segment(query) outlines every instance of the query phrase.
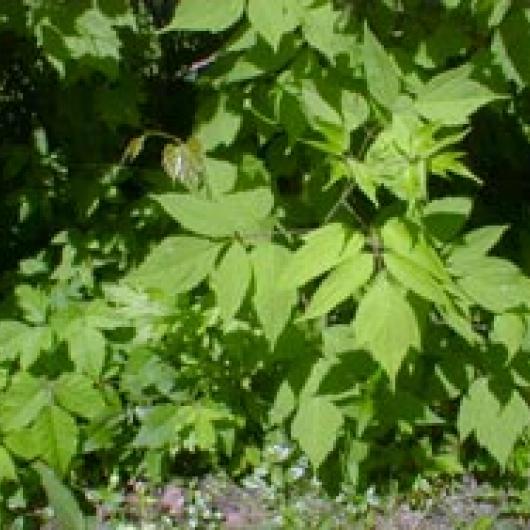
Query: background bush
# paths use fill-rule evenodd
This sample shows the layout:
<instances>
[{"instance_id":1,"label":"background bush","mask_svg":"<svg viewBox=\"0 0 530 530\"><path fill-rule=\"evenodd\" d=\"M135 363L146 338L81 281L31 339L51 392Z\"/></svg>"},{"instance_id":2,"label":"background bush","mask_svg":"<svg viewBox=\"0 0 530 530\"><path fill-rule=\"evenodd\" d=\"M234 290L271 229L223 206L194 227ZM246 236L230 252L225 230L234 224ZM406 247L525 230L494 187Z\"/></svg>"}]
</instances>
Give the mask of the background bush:
<instances>
[{"instance_id":1,"label":"background bush","mask_svg":"<svg viewBox=\"0 0 530 530\"><path fill-rule=\"evenodd\" d=\"M183 0L176 6L167 1L86 0L74 2L4 0L0 7L0 153L1 169L0 472L3 517L6 521L50 501L58 510L72 494L86 507L82 492L120 477L143 476L157 482L171 476L222 467L238 477L262 461L262 451L273 444L294 444L331 492L343 484L356 489L398 478L404 486L417 475L458 475L467 469L493 476L508 473L523 480L527 473L530 279L529 143L530 9L517 0L336 2L309 0L247 0ZM70 529L83 524L75 512L61 516Z\"/></svg>"}]
</instances>

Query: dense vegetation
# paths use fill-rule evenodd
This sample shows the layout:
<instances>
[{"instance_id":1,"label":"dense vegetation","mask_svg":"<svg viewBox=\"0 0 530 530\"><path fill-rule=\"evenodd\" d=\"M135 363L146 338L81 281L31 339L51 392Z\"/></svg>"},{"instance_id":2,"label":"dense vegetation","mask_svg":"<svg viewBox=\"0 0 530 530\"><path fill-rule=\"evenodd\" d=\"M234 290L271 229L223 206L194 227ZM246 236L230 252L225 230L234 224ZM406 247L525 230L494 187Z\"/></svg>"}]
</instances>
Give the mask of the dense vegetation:
<instances>
[{"instance_id":1,"label":"dense vegetation","mask_svg":"<svg viewBox=\"0 0 530 530\"><path fill-rule=\"evenodd\" d=\"M303 455L328 491L359 491L374 483L382 489L395 480L404 488L418 476L455 476L467 471L526 483L530 465L530 8L521 0L183 0L176 2L156 0L1 0L0 9L0 492L2 525L37 523L41 507L51 504L66 529L84 528L92 508L82 492L140 476L157 484L174 475L194 475L221 467L237 479L269 458L271 448L290 447L291 460Z\"/></svg>"}]
</instances>

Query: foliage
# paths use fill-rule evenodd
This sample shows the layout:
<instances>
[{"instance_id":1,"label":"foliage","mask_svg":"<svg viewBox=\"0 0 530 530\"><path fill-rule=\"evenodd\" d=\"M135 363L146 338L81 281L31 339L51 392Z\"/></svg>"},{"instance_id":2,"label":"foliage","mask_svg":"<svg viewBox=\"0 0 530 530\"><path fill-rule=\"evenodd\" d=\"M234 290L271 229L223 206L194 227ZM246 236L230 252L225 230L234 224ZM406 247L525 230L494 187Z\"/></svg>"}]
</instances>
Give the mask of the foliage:
<instances>
[{"instance_id":1,"label":"foliage","mask_svg":"<svg viewBox=\"0 0 530 530\"><path fill-rule=\"evenodd\" d=\"M405 482L417 473L454 475L473 467L500 473L518 468L511 461L529 427L530 263L527 247L530 235L524 185L517 180L511 193L502 195L501 171L527 172L530 68L521 42L530 44L530 10L520 2L388 0L372 3L320 0L280 0L274 9L264 0L197 0L181 0L172 14L155 12L156 30L147 9L157 3L95 0L67 3L6 0L0 7L0 38L8 50L1 71L2 251L0 462L4 519L31 512L49 501L67 529L86 525L67 482L85 507L81 492L119 476L146 476L159 482L170 473L224 466L237 477L259 463L263 447L272 440L292 439L330 491L342 483L358 489L398 472ZM508 215L490 204L481 181L511 208ZM504 141L484 147L481 142L492 130Z\"/></svg>"}]
</instances>

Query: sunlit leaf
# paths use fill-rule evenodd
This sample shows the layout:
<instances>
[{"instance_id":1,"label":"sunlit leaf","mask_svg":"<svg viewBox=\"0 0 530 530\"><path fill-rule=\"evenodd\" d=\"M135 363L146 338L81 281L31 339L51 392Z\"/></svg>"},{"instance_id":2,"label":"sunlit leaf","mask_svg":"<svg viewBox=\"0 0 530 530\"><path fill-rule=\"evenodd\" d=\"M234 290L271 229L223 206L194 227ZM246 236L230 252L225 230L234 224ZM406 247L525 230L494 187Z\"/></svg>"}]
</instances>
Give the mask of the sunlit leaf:
<instances>
[{"instance_id":1,"label":"sunlit leaf","mask_svg":"<svg viewBox=\"0 0 530 530\"><path fill-rule=\"evenodd\" d=\"M353 294L369 280L373 273L374 267L373 258L372 254L360 253L357 255L349 258L337 266L321 284L313 296L303 317L305 319L309 319L324 315L330 311Z\"/></svg>"},{"instance_id":2,"label":"sunlit leaf","mask_svg":"<svg viewBox=\"0 0 530 530\"><path fill-rule=\"evenodd\" d=\"M284 329L291 315L297 296L294 287L285 286L278 281L284 270L290 258L290 252L284 247L270 243L257 245L251 255L255 287L253 302L258 318L263 328L265 335L272 347L274 347L280 335Z\"/></svg>"},{"instance_id":3,"label":"sunlit leaf","mask_svg":"<svg viewBox=\"0 0 530 530\"><path fill-rule=\"evenodd\" d=\"M232 319L239 309L247 293L251 280L252 273L250 259L245 250L240 243L234 242L222 259L219 265L212 274L212 285L220 311L222 319L226 322Z\"/></svg>"},{"instance_id":4,"label":"sunlit leaf","mask_svg":"<svg viewBox=\"0 0 530 530\"><path fill-rule=\"evenodd\" d=\"M419 349L421 345L421 335L418 320L412 307L407 300L404 294L383 275L380 275L365 296L361 299L354 322L354 330L358 347L367 349L373 357L385 370L392 382L394 380L408 352L412 349Z\"/></svg>"},{"instance_id":5,"label":"sunlit leaf","mask_svg":"<svg viewBox=\"0 0 530 530\"><path fill-rule=\"evenodd\" d=\"M301 402L298 410L293 420L291 428L291 434L295 440L299 442L302 450L309 458L315 470L319 468L327 457L335 447L343 422L343 418L341 412L333 403L323 396L313 396L305 399Z\"/></svg>"},{"instance_id":6,"label":"sunlit leaf","mask_svg":"<svg viewBox=\"0 0 530 530\"><path fill-rule=\"evenodd\" d=\"M176 30L186 30L216 32L226 29L237 21L243 15L244 0L223 0L223 3L216 0L203 0L199 2L195 0L181 0L176 9L172 20L164 29L165 32Z\"/></svg>"}]
</instances>

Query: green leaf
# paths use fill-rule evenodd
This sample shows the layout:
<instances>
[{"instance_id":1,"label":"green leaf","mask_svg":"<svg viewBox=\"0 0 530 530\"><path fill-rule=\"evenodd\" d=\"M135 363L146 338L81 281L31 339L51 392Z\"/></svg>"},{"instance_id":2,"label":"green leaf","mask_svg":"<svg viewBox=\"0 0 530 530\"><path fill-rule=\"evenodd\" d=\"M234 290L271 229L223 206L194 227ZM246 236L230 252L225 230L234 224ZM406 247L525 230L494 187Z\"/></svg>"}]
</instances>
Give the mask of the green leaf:
<instances>
[{"instance_id":1,"label":"green leaf","mask_svg":"<svg viewBox=\"0 0 530 530\"><path fill-rule=\"evenodd\" d=\"M73 321L64 332L63 335L68 344L69 352L70 357L75 366L77 371L88 375L95 379L99 378L102 372L106 355L106 341L101 331L87 325L84 319L80 318Z\"/></svg>"},{"instance_id":2,"label":"green leaf","mask_svg":"<svg viewBox=\"0 0 530 530\"><path fill-rule=\"evenodd\" d=\"M39 326L31 327L16 321L2 321L0 324L0 355L7 359L13 359L19 356L21 368L26 371L38 358L41 352L48 350L52 347L52 333L50 328L46 326Z\"/></svg>"},{"instance_id":3,"label":"green leaf","mask_svg":"<svg viewBox=\"0 0 530 530\"><path fill-rule=\"evenodd\" d=\"M420 91L414 104L419 113L428 120L450 126L465 124L473 113L481 107L495 100L498 96L490 90L476 81L470 79L471 68L468 64L461 67L446 71L431 79Z\"/></svg>"},{"instance_id":4,"label":"green leaf","mask_svg":"<svg viewBox=\"0 0 530 530\"><path fill-rule=\"evenodd\" d=\"M212 404L204 401L201 405L194 408L194 412L190 422L193 426L193 432L194 444L201 450L211 450L215 448L217 440L216 422L230 420L231 416L222 405Z\"/></svg>"},{"instance_id":5,"label":"green leaf","mask_svg":"<svg viewBox=\"0 0 530 530\"><path fill-rule=\"evenodd\" d=\"M68 468L72 458L76 453L78 442L78 429L74 420L71 416L62 409L53 405L44 408L35 422L32 429L33 433L33 441L37 444L35 448L36 453L48 464L58 472L64 475Z\"/></svg>"},{"instance_id":6,"label":"green leaf","mask_svg":"<svg viewBox=\"0 0 530 530\"><path fill-rule=\"evenodd\" d=\"M380 275L360 302L354 322L354 329L358 348L366 348L377 362L383 367L393 383L404 359L411 348L420 349L421 345L421 336L418 320L404 293L391 283L385 275Z\"/></svg>"},{"instance_id":7,"label":"green leaf","mask_svg":"<svg viewBox=\"0 0 530 530\"><path fill-rule=\"evenodd\" d=\"M30 327L18 321L12 320L0 321L0 358L3 360L13 360L20 354L21 348L25 334L27 333Z\"/></svg>"},{"instance_id":8,"label":"green leaf","mask_svg":"<svg viewBox=\"0 0 530 530\"><path fill-rule=\"evenodd\" d=\"M442 285L435 280L429 273L429 272L407 258L392 252L387 252L384 257L385 265L392 276L405 287L418 295L443 307L449 306L450 302L445 293Z\"/></svg>"},{"instance_id":9,"label":"green leaf","mask_svg":"<svg viewBox=\"0 0 530 530\"><path fill-rule=\"evenodd\" d=\"M370 29L366 23L364 30L364 36L363 55L365 71L369 91L373 98L385 108L390 109L393 107L400 93L400 73L395 63Z\"/></svg>"},{"instance_id":10,"label":"green leaf","mask_svg":"<svg viewBox=\"0 0 530 530\"><path fill-rule=\"evenodd\" d=\"M448 263L455 272L463 274L468 273L472 273L476 268L476 264L477 260L486 255L500 240L508 228L505 224L501 226L489 226L478 228L464 235L462 244L454 247L449 256Z\"/></svg>"},{"instance_id":11,"label":"green leaf","mask_svg":"<svg viewBox=\"0 0 530 530\"><path fill-rule=\"evenodd\" d=\"M204 161L205 169L205 180L207 181L208 187L214 197L218 197L232 191L237 180L237 166L230 162L209 157L206 157Z\"/></svg>"},{"instance_id":12,"label":"green leaf","mask_svg":"<svg viewBox=\"0 0 530 530\"><path fill-rule=\"evenodd\" d=\"M57 403L72 413L87 419L93 419L101 415L105 408L105 402L100 392L94 386L93 382L88 378L80 374L74 373L63 373L54 384L54 395Z\"/></svg>"},{"instance_id":13,"label":"green leaf","mask_svg":"<svg viewBox=\"0 0 530 530\"><path fill-rule=\"evenodd\" d=\"M339 109L340 102L335 106L323 96L321 89L313 80L304 80L302 84L301 97L306 117L315 128L323 128L326 124L342 128L343 122Z\"/></svg>"},{"instance_id":14,"label":"green leaf","mask_svg":"<svg viewBox=\"0 0 530 530\"><path fill-rule=\"evenodd\" d=\"M304 10L303 14L302 27L304 36L309 45L319 51L327 58L330 63L334 63L337 56L343 54L355 52L355 39L350 35L338 31L338 26L341 16L341 12L335 9L331 2L319 2Z\"/></svg>"},{"instance_id":15,"label":"green leaf","mask_svg":"<svg viewBox=\"0 0 530 530\"><path fill-rule=\"evenodd\" d=\"M243 14L244 4L244 0L224 0L221 2L218 0L181 0L178 4L171 22L162 30L165 32L176 30L205 31L214 33L222 31L228 28L239 20Z\"/></svg>"},{"instance_id":16,"label":"green leaf","mask_svg":"<svg viewBox=\"0 0 530 530\"><path fill-rule=\"evenodd\" d=\"M374 269L373 258L372 254L360 253L356 256L353 256L339 264L321 284L313 296L305 313L302 319L309 319L319 317L326 314L357 291L361 287L368 282L372 275Z\"/></svg>"},{"instance_id":17,"label":"green leaf","mask_svg":"<svg viewBox=\"0 0 530 530\"><path fill-rule=\"evenodd\" d=\"M344 90L342 93L342 112L345 125L348 131L352 132L357 129L367 121L369 117L369 108L367 102L361 95L349 90Z\"/></svg>"},{"instance_id":18,"label":"green leaf","mask_svg":"<svg viewBox=\"0 0 530 530\"><path fill-rule=\"evenodd\" d=\"M405 390L398 390L394 393L389 393L381 397L379 405L381 418L379 420L382 424L393 425L397 423L406 424L412 427L423 425L442 425L445 421L434 413L424 400Z\"/></svg>"},{"instance_id":19,"label":"green leaf","mask_svg":"<svg viewBox=\"0 0 530 530\"><path fill-rule=\"evenodd\" d=\"M3 393L0 403L0 427L4 433L20 429L28 425L38 417L45 406L49 405L51 401L51 393L43 380L36 378L25 372L19 372L13 376L11 384L7 391Z\"/></svg>"},{"instance_id":20,"label":"green leaf","mask_svg":"<svg viewBox=\"0 0 530 530\"><path fill-rule=\"evenodd\" d=\"M344 248L346 237L346 231L343 225L336 223L330 223L313 231L306 236L304 243L290 258L281 276L278 280L282 286L295 288L304 285L311 280L323 274L336 265L340 260L342 252Z\"/></svg>"},{"instance_id":21,"label":"green leaf","mask_svg":"<svg viewBox=\"0 0 530 530\"><path fill-rule=\"evenodd\" d=\"M530 279L526 278L517 267L508 261L497 257L485 257L475 259L474 267L469 267L470 271L456 282L475 303L494 313L501 313L523 307L530 308Z\"/></svg>"},{"instance_id":22,"label":"green leaf","mask_svg":"<svg viewBox=\"0 0 530 530\"><path fill-rule=\"evenodd\" d=\"M503 345L508 353L509 359L510 360L516 355L521 348L526 332L526 326L525 319L520 315L513 313L503 313L505 314L496 315L494 319L493 331L490 337L492 342Z\"/></svg>"},{"instance_id":23,"label":"green leaf","mask_svg":"<svg viewBox=\"0 0 530 530\"><path fill-rule=\"evenodd\" d=\"M478 443L486 449L497 461L503 467L511 453L515 444L525 429L530 423L530 410L517 391L512 391L510 399L501 403L495 394L490 390L487 379L482 378L475 381L462 401L458 417L458 427L461 439L465 439L473 432L475 433Z\"/></svg>"},{"instance_id":24,"label":"green leaf","mask_svg":"<svg viewBox=\"0 0 530 530\"><path fill-rule=\"evenodd\" d=\"M0 446L0 483L6 481L10 481L17 482L17 474L15 464L11 456L6 449L2 446Z\"/></svg>"},{"instance_id":25,"label":"green leaf","mask_svg":"<svg viewBox=\"0 0 530 530\"><path fill-rule=\"evenodd\" d=\"M252 25L263 38L270 44L272 48L277 49L283 35L294 31L300 22L300 17L302 10L298 0L276 0L273 6L269 0L248 0L248 5L247 9L248 17Z\"/></svg>"},{"instance_id":26,"label":"green leaf","mask_svg":"<svg viewBox=\"0 0 530 530\"><path fill-rule=\"evenodd\" d=\"M223 245L200 238L185 236L174 236L165 239L151 251L142 264L125 278L126 282L145 289L155 289L172 295L188 291L194 288L212 272L218 255Z\"/></svg>"},{"instance_id":27,"label":"green leaf","mask_svg":"<svg viewBox=\"0 0 530 530\"><path fill-rule=\"evenodd\" d=\"M63 530L87 530L83 515L77 502L71 491L61 482L52 469L39 462L33 466L39 475L49 503L53 509L55 517Z\"/></svg>"},{"instance_id":28,"label":"green leaf","mask_svg":"<svg viewBox=\"0 0 530 530\"><path fill-rule=\"evenodd\" d=\"M113 25L113 20L96 7L84 11L75 18L76 35L65 35L64 42L69 51L71 59L82 60L86 58L92 58L91 64L97 67L103 72L110 76L117 74L117 65L120 59L120 54L121 42L117 32ZM56 27L51 31L57 31Z\"/></svg>"},{"instance_id":29,"label":"green leaf","mask_svg":"<svg viewBox=\"0 0 530 530\"><path fill-rule=\"evenodd\" d=\"M179 419L176 405L172 404L166 404L153 406L142 419L142 425L132 444L137 447L160 448L175 441L178 427Z\"/></svg>"},{"instance_id":30,"label":"green leaf","mask_svg":"<svg viewBox=\"0 0 530 530\"><path fill-rule=\"evenodd\" d=\"M244 248L240 243L236 241L230 247L227 252L223 257L219 265L212 274L212 287L216 295L217 304L220 310L221 318L226 322L230 321L236 314L244 300L250 284L252 273L250 260Z\"/></svg>"},{"instance_id":31,"label":"green leaf","mask_svg":"<svg viewBox=\"0 0 530 530\"><path fill-rule=\"evenodd\" d=\"M274 403L269 412L269 418L271 425L281 425L292 413L295 409L296 399L294 392L288 380L286 379L281 384L277 392Z\"/></svg>"},{"instance_id":32,"label":"green leaf","mask_svg":"<svg viewBox=\"0 0 530 530\"><path fill-rule=\"evenodd\" d=\"M178 379L178 373L172 366L167 363L162 362L161 358L153 350L148 348L140 347L132 350L121 374L120 388L131 395L133 399L141 399L144 394L144 390L150 387L154 387L162 394L166 395L170 393Z\"/></svg>"},{"instance_id":33,"label":"green leaf","mask_svg":"<svg viewBox=\"0 0 530 530\"><path fill-rule=\"evenodd\" d=\"M445 198L434 200L428 203L424 210L423 215L425 225L429 233L438 240L446 242L454 238L460 231L469 217L473 204L472 199L465 197L445 197Z\"/></svg>"},{"instance_id":34,"label":"green leaf","mask_svg":"<svg viewBox=\"0 0 530 530\"><path fill-rule=\"evenodd\" d=\"M201 148L206 152L211 151L221 145L229 146L233 143L240 129L242 121L242 114L237 108L235 109L229 106L229 102L233 102L233 98L229 98L229 95L223 92L216 96L205 100L199 108L197 115L197 126L195 132L195 136L199 143Z\"/></svg>"},{"instance_id":35,"label":"green leaf","mask_svg":"<svg viewBox=\"0 0 530 530\"><path fill-rule=\"evenodd\" d=\"M530 57L521 43L526 42L530 39L530 8L520 9L512 9L494 34L491 49L493 53L496 63L500 65L506 78L515 82L521 87L530 85Z\"/></svg>"},{"instance_id":36,"label":"green leaf","mask_svg":"<svg viewBox=\"0 0 530 530\"><path fill-rule=\"evenodd\" d=\"M450 277L444 263L434 248L426 242L425 238L407 223L398 218L390 218L384 225L381 230L381 234L383 241L384 249L393 251L394 253L411 261L420 268L430 273L435 278L445 284L450 281Z\"/></svg>"},{"instance_id":37,"label":"green leaf","mask_svg":"<svg viewBox=\"0 0 530 530\"><path fill-rule=\"evenodd\" d=\"M339 409L330 401L326 398L321 396L313 396L305 399L301 402L298 410L293 420L291 428L291 434L294 439L298 441L302 450L309 458L315 470L317 470L334 448L340 433L343 422L343 418Z\"/></svg>"},{"instance_id":38,"label":"green leaf","mask_svg":"<svg viewBox=\"0 0 530 530\"><path fill-rule=\"evenodd\" d=\"M302 88L299 96L302 106L304 116L313 129L319 134L324 137L324 141L314 140L303 140L303 142L329 153L340 155L348 148L349 142L349 135L344 124L344 120L341 114L342 100L338 98L336 94L332 94L327 97L324 96L324 85L318 85L313 80L305 79L302 83Z\"/></svg>"},{"instance_id":39,"label":"green leaf","mask_svg":"<svg viewBox=\"0 0 530 530\"><path fill-rule=\"evenodd\" d=\"M216 200L208 200L187 194L168 193L154 197L168 213L186 229L199 234L212 237L233 237L236 233L243 234L261 234L264 220L270 213L273 206L273 198L269 188L260 187L250 190L224 195Z\"/></svg>"},{"instance_id":40,"label":"green leaf","mask_svg":"<svg viewBox=\"0 0 530 530\"><path fill-rule=\"evenodd\" d=\"M253 302L257 315L272 349L287 323L297 299L296 290L292 288L286 288L278 280L291 256L287 248L271 243L257 245L251 255L255 284L255 290Z\"/></svg>"},{"instance_id":41,"label":"green leaf","mask_svg":"<svg viewBox=\"0 0 530 530\"><path fill-rule=\"evenodd\" d=\"M25 284L21 284L16 287L15 292L18 304L22 309L24 313L24 318L28 321L35 324L41 324L45 323L48 309L49 299L45 292L41 290Z\"/></svg>"}]
</instances>

